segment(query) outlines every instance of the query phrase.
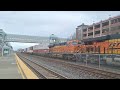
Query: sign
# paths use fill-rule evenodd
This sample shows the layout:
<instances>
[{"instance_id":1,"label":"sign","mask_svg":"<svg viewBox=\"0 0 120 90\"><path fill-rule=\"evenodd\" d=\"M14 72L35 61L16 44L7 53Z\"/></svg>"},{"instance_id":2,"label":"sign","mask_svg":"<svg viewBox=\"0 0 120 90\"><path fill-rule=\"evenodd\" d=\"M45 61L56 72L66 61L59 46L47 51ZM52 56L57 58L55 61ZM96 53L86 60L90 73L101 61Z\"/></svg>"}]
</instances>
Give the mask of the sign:
<instances>
[{"instance_id":1,"label":"sign","mask_svg":"<svg viewBox=\"0 0 120 90\"><path fill-rule=\"evenodd\" d=\"M8 53L8 51L4 51L4 53Z\"/></svg>"}]
</instances>

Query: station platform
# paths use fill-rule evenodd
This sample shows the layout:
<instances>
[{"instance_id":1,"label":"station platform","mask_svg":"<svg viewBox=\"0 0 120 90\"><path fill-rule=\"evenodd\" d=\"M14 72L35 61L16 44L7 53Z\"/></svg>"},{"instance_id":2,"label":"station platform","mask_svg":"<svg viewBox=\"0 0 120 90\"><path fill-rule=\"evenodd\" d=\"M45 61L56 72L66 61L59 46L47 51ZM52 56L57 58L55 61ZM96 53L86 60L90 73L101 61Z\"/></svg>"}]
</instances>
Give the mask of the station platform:
<instances>
[{"instance_id":1,"label":"station platform","mask_svg":"<svg viewBox=\"0 0 120 90\"><path fill-rule=\"evenodd\" d=\"M14 52L13 54L2 57L0 57L0 79L38 79L38 78L26 65Z\"/></svg>"},{"instance_id":2,"label":"station platform","mask_svg":"<svg viewBox=\"0 0 120 90\"><path fill-rule=\"evenodd\" d=\"M22 76L23 75L21 75L16 62L15 55L13 54L10 55L2 57L0 57L0 79L23 79Z\"/></svg>"}]
</instances>

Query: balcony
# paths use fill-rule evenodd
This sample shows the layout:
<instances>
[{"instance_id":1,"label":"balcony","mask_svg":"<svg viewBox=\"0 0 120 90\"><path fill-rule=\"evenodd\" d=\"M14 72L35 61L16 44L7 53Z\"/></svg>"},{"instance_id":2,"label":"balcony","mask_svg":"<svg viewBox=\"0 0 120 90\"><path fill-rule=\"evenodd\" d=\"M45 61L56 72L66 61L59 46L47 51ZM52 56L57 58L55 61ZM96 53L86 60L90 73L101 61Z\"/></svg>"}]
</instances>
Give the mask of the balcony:
<instances>
[{"instance_id":1,"label":"balcony","mask_svg":"<svg viewBox=\"0 0 120 90\"><path fill-rule=\"evenodd\" d=\"M93 26L89 26L91 27L88 27L88 31L93 31Z\"/></svg>"},{"instance_id":2,"label":"balcony","mask_svg":"<svg viewBox=\"0 0 120 90\"><path fill-rule=\"evenodd\" d=\"M94 32L92 31L94 30L90 30L90 31L87 32L89 33Z\"/></svg>"},{"instance_id":3,"label":"balcony","mask_svg":"<svg viewBox=\"0 0 120 90\"><path fill-rule=\"evenodd\" d=\"M95 37L100 36L100 29L99 31L95 31Z\"/></svg>"},{"instance_id":4,"label":"balcony","mask_svg":"<svg viewBox=\"0 0 120 90\"><path fill-rule=\"evenodd\" d=\"M118 29L110 31L110 34L116 34L120 33L120 29Z\"/></svg>"},{"instance_id":5,"label":"balcony","mask_svg":"<svg viewBox=\"0 0 120 90\"><path fill-rule=\"evenodd\" d=\"M95 29L93 30L95 31L99 31L101 29L99 28Z\"/></svg>"},{"instance_id":6,"label":"balcony","mask_svg":"<svg viewBox=\"0 0 120 90\"><path fill-rule=\"evenodd\" d=\"M120 24L120 22L116 22L118 23L111 24L111 27L119 26Z\"/></svg>"},{"instance_id":7,"label":"balcony","mask_svg":"<svg viewBox=\"0 0 120 90\"><path fill-rule=\"evenodd\" d=\"M100 24L96 25L95 24L94 29L99 29L100 28Z\"/></svg>"},{"instance_id":8,"label":"balcony","mask_svg":"<svg viewBox=\"0 0 120 90\"><path fill-rule=\"evenodd\" d=\"M115 34L120 32L120 25L118 26L111 27L110 32L110 34Z\"/></svg>"},{"instance_id":9,"label":"balcony","mask_svg":"<svg viewBox=\"0 0 120 90\"><path fill-rule=\"evenodd\" d=\"M111 20L111 26L118 25L119 24L120 26L120 17L117 17Z\"/></svg>"},{"instance_id":10,"label":"balcony","mask_svg":"<svg viewBox=\"0 0 120 90\"><path fill-rule=\"evenodd\" d=\"M83 39L87 39L87 35L86 37L83 37Z\"/></svg>"},{"instance_id":11,"label":"balcony","mask_svg":"<svg viewBox=\"0 0 120 90\"><path fill-rule=\"evenodd\" d=\"M90 31L93 31L93 29L88 29L88 33Z\"/></svg>"},{"instance_id":12,"label":"balcony","mask_svg":"<svg viewBox=\"0 0 120 90\"><path fill-rule=\"evenodd\" d=\"M89 36L87 37L89 38L93 38L93 35Z\"/></svg>"},{"instance_id":13,"label":"balcony","mask_svg":"<svg viewBox=\"0 0 120 90\"><path fill-rule=\"evenodd\" d=\"M101 28L103 29L109 28L109 25L105 26Z\"/></svg>"},{"instance_id":14,"label":"balcony","mask_svg":"<svg viewBox=\"0 0 120 90\"><path fill-rule=\"evenodd\" d=\"M87 34L87 30L86 32L83 32L83 34Z\"/></svg>"},{"instance_id":15,"label":"balcony","mask_svg":"<svg viewBox=\"0 0 120 90\"><path fill-rule=\"evenodd\" d=\"M83 29L83 32L87 32L87 29Z\"/></svg>"},{"instance_id":16,"label":"balcony","mask_svg":"<svg viewBox=\"0 0 120 90\"><path fill-rule=\"evenodd\" d=\"M83 37L86 37L87 35L88 34L83 34Z\"/></svg>"},{"instance_id":17,"label":"balcony","mask_svg":"<svg viewBox=\"0 0 120 90\"><path fill-rule=\"evenodd\" d=\"M106 28L109 27L109 21L105 22L102 23L102 28Z\"/></svg>"},{"instance_id":18,"label":"balcony","mask_svg":"<svg viewBox=\"0 0 120 90\"><path fill-rule=\"evenodd\" d=\"M109 35L109 32L103 32L102 35Z\"/></svg>"},{"instance_id":19,"label":"balcony","mask_svg":"<svg viewBox=\"0 0 120 90\"><path fill-rule=\"evenodd\" d=\"M94 38L95 37L100 37L100 34L95 34Z\"/></svg>"}]
</instances>

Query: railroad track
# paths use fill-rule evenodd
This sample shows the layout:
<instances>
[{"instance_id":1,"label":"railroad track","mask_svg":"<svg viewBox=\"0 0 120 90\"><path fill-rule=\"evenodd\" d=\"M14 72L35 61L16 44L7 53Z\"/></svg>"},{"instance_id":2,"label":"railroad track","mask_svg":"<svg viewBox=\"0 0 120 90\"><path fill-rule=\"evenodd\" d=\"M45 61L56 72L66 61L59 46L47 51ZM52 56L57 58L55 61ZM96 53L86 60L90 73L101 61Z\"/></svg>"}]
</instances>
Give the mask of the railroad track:
<instances>
[{"instance_id":1,"label":"railroad track","mask_svg":"<svg viewBox=\"0 0 120 90\"><path fill-rule=\"evenodd\" d=\"M82 73L88 73L90 75L98 77L104 79L120 79L120 74L115 73L111 72L98 69L86 66L78 65L72 64L68 62L63 62L62 65L64 63L65 66L74 67L72 68L79 69L81 71L85 71ZM55 60L55 62L56 62L56 61Z\"/></svg>"},{"instance_id":2,"label":"railroad track","mask_svg":"<svg viewBox=\"0 0 120 90\"><path fill-rule=\"evenodd\" d=\"M30 68L31 68L33 72L37 75L39 79L66 79L68 78L56 72L41 65L36 62L32 61L25 57L18 54L17 54L20 59Z\"/></svg>"},{"instance_id":3,"label":"railroad track","mask_svg":"<svg viewBox=\"0 0 120 90\"><path fill-rule=\"evenodd\" d=\"M104 79L120 79L120 74L115 73L102 70L89 67L85 66L78 65L70 64L69 62L69 66L71 66L77 69L83 70L85 74L86 73L89 73L87 74L91 75Z\"/></svg>"},{"instance_id":4,"label":"railroad track","mask_svg":"<svg viewBox=\"0 0 120 90\"><path fill-rule=\"evenodd\" d=\"M107 71L94 68L86 66L79 65L68 63L70 62L62 61L57 59L53 59L50 61L57 63L70 67L72 67L77 70L78 69L84 73L86 73L90 75L104 79L120 79L120 74L112 72ZM39 56L36 56L32 55L32 57L35 56L33 57L37 57L40 58L38 57L42 58ZM45 58L47 60L48 59L52 59L50 58L49 58L42 57L44 59Z\"/></svg>"}]
</instances>

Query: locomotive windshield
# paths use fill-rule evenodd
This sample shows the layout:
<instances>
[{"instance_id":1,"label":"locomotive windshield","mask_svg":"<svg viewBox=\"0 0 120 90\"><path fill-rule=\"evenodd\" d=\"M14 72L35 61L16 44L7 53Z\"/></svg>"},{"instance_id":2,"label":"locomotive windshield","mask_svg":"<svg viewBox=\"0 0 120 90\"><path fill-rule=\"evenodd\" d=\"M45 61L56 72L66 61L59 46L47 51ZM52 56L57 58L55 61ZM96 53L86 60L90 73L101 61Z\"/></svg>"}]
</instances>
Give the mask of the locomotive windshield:
<instances>
[{"instance_id":1,"label":"locomotive windshield","mask_svg":"<svg viewBox=\"0 0 120 90\"><path fill-rule=\"evenodd\" d=\"M78 44L75 40L74 42L73 40L72 45L77 45Z\"/></svg>"}]
</instances>

